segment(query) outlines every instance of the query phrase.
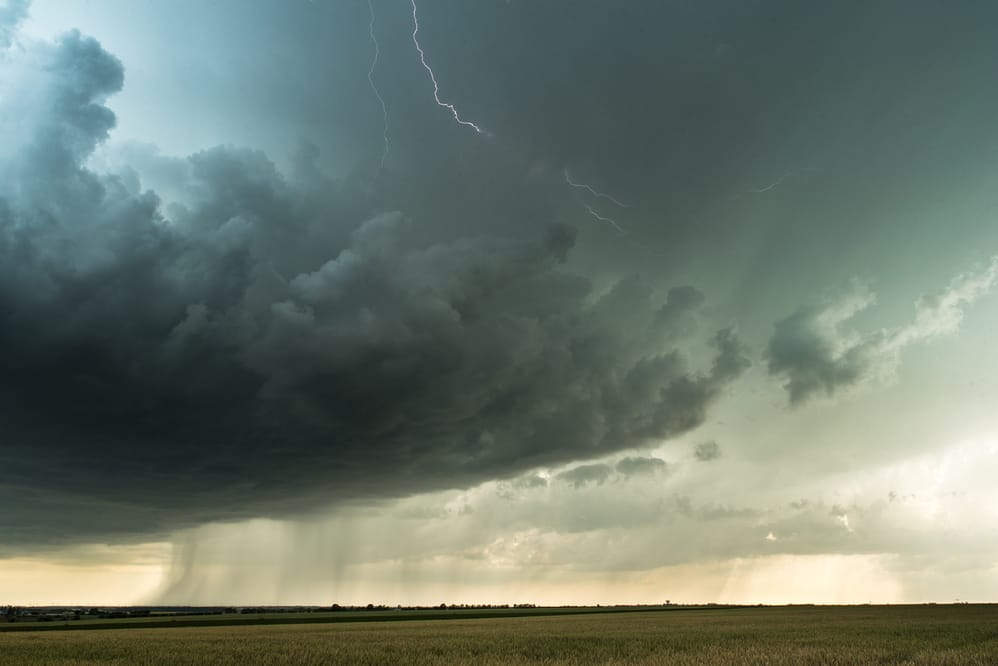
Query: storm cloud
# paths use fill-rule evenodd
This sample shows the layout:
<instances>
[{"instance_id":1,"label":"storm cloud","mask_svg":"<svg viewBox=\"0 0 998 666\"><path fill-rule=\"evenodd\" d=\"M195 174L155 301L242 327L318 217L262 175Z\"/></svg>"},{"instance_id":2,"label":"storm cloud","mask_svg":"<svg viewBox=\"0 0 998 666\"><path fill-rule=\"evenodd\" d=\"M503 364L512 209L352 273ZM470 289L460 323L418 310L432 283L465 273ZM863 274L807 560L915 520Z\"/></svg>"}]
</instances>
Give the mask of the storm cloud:
<instances>
[{"instance_id":1,"label":"storm cloud","mask_svg":"<svg viewBox=\"0 0 998 666\"><path fill-rule=\"evenodd\" d=\"M721 447L714 441L706 441L697 444L694 449L694 456L697 461L704 462L715 460L721 456Z\"/></svg>"},{"instance_id":2,"label":"storm cloud","mask_svg":"<svg viewBox=\"0 0 998 666\"><path fill-rule=\"evenodd\" d=\"M838 391L869 382L890 380L896 370L902 350L910 344L953 333L959 328L965 307L990 292L998 281L998 256L985 266L959 275L942 291L919 298L915 305L915 317L910 323L889 329L883 328L864 335L846 326L848 322L875 303L875 294L864 285L855 282L849 292L820 306L804 306L776 324L768 349L770 374L786 378L785 387L791 404L800 404L817 395L833 396Z\"/></svg>"},{"instance_id":3,"label":"storm cloud","mask_svg":"<svg viewBox=\"0 0 998 666\"><path fill-rule=\"evenodd\" d=\"M300 512L339 501L388 497L514 475L535 466L596 457L674 437L701 425L711 404L749 364L742 346L731 327L711 336L713 359L700 369L669 341L675 339L661 313L685 311L703 301L691 287L674 288L663 300L654 290L634 290L627 281L605 291L568 266L577 231L561 223L541 225L528 235L507 236L476 226L471 234L428 234L402 211L380 210L353 184L328 179L315 164L315 150L300 150L295 173L284 175L264 153L222 145L182 158L155 158L179 195L168 206L130 170L99 174L86 163L116 123L104 101L123 86L125 67L96 41L73 32L50 44L36 43L6 71L2 135L23 138L0 149L0 419L5 434L0 450L0 526L8 543L56 542L159 533L208 521Z\"/></svg>"},{"instance_id":4,"label":"storm cloud","mask_svg":"<svg viewBox=\"0 0 998 666\"><path fill-rule=\"evenodd\" d=\"M630 456L620 459L615 466L616 471L626 477L646 475L650 475L663 472L667 469L667 463L662 459L655 457L645 457Z\"/></svg>"},{"instance_id":5,"label":"storm cloud","mask_svg":"<svg viewBox=\"0 0 998 666\"><path fill-rule=\"evenodd\" d=\"M561 0L518 2L418 1L421 43L445 101L487 131L479 135L439 105L412 38L412 5L405 1L344 2L0 0L0 586L14 603L361 603L520 602L556 604L686 601L937 601L994 596L998 578L984 554L993 552L998 380L993 369L998 205L995 3L881 2Z\"/></svg>"}]
</instances>

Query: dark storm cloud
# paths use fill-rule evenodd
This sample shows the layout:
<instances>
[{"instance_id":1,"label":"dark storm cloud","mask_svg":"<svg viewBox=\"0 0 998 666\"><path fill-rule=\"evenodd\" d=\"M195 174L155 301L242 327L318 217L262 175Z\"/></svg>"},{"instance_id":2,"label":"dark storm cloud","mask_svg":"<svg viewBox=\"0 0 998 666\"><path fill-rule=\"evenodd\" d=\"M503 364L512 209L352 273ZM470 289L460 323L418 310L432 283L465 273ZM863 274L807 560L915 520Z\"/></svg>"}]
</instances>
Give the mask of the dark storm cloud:
<instances>
[{"instance_id":1,"label":"dark storm cloud","mask_svg":"<svg viewBox=\"0 0 998 666\"><path fill-rule=\"evenodd\" d=\"M890 379L899 363L901 351L908 345L955 332L960 326L965 308L991 291L998 282L998 257L992 257L987 264L958 275L941 291L920 297L914 304L915 314L909 323L862 334L849 327L849 322L859 313L874 304L875 296L867 287L856 283L848 293L819 305L802 306L785 319L777 322L768 346L768 369L771 375L782 377L791 405L796 405L818 395L833 396L837 392L867 382Z\"/></svg>"},{"instance_id":2,"label":"dark storm cloud","mask_svg":"<svg viewBox=\"0 0 998 666\"><path fill-rule=\"evenodd\" d=\"M512 482L512 485L516 488L521 489L525 489L546 487L548 484L548 480L540 475L534 474L519 477Z\"/></svg>"},{"instance_id":3,"label":"dark storm cloud","mask_svg":"<svg viewBox=\"0 0 998 666\"><path fill-rule=\"evenodd\" d=\"M581 465L569 469L559 473L554 478L570 485L574 488L581 488L589 484L601 485L611 479L615 471L619 475L616 479L623 479L636 476L644 476L664 472L667 468L667 464L664 460L654 457L629 456L618 460L615 464L597 463Z\"/></svg>"},{"instance_id":4,"label":"dark storm cloud","mask_svg":"<svg viewBox=\"0 0 998 666\"><path fill-rule=\"evenodd\" d=\"M705 295L694 287L687 285L685 286L671 288L668 292L666 302L658 311L658 319L664 329L677 335L692 334L695 330L695 322L691 315L694 310L702 305L706 299Z\"/></svg>"},{"instance_id":5,"label":"dark storm cloud","mask_svg":"<svg viewBox=\"0 0 998 666\"><path fill-rule=\"evenodd\" d=\"M654 457L645 457L629 456L618 461L615 466L616 471L620 474L626 477L653 474L665 471L667 468L667 464L664 460Z\"/></svg>"},{"instance_id":6,"label":"dark storm cloud","mask_svg":"<svg viewBox=\"0 0 998 666\"><path fill-rule=\"evenodd\" d=\"M793 0L676 2L556 0L512 5L444 0L421 3L422 29L447 92L465 114L490 128L505 146L519 146L539 168L569 167L574 178L592 183L634 206L617 219L649 252L637 257L626 243L600 248L601 256L649 266L669 276L696 274L697 285L713 294L731 289L731 305L740 317L751 318L763 305L782 309L848 274L879 275L921 263L939 266L965 260L965 239L994 234L979 215L947 219L961 234L939 234L939 216L913 213L938 210L946 201L962 206L969 190L989 190L997 140L990 128L998 108L998 97L989 83L998 48L986 27L996 20L994 3L968 2L958 10L930 1L802 3Z\"/></svg>"},{"instance_id":7,"label":"dark storm cloud","mask_svg":"<svg viewBox=\"0 0 998 666\"><path fill-rule=\"evenodd\" d=\"M842 330L842 324L872 302L872 294L862 292L837 304L802 307L776 324L768 348L770 374L786 378L785 387L791 404L799 404L816 395L823 394L831 397L837 390L854 385L867 378L880 356L885 339L880 332L865 338Z\"/></svg>"},{"instance_id":8,"label":"dark storm cloud","mask_svg":"<svg viewBox=\"0 0 998 666\"><path fill-rule=\"evenodd\" d=\"M705 441L697 444L694 449L694 457L699 461L704 462L714 460L721 456L721 450L719 445L714 441Z\"/></svg>"},{"instance_id":9,"label":"dark storm cloud","mask_svg":"<svg viewBox=\"0 0 998 666\"><path fill-rule=\"evenodd\" d=\"M708 406L749 364L733 330L723 329L710 338L716 354L706 370L690 368L679 350L664 348L660 298L629 280L599 296L591 283L565 265L576 239L572 227L543 224L527 235L499 235L479 225L449 236L392 211L373 215L356 186L326 179L314 166L315 151L304 148L289 179L261 152L219 146L182 160L146 155L184 198L165 209L156 193L142 190L135 172L101 176L82 165L116 120L102 102L123 85L123 66L95 41L71 32L56 44L36 47L30 115L20 119L23 141L0 152L0 426L5 434L0 449L0 529L7 544L146 534L218 519L285 514L334 501L394 496L516 474L534 466L596 457L684 433L703 423Z\"/></svg>"},{"instance_id":10,"label":"dark storm cloud","mask_svg":"<svg viewBox=\"0 0 998 666\"><path fill-rule=\"evenodd\" d=\"M606 464L597 463L593 464L581 465L559 473L555 478L568 484L576 488L580 488L589 484L601 485L609 479L613 468Z\"/></svg>"}]
</instances>

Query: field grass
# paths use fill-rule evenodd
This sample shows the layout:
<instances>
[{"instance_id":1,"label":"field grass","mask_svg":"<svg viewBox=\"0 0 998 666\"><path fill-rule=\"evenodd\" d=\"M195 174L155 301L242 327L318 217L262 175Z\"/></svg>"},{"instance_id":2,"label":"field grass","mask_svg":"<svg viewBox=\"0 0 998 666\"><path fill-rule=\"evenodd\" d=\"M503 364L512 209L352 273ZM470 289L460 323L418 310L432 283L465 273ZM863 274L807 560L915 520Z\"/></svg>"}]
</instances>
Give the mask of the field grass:
<instances>
[{"instance_id":1,"label":"field grass","mask_svg":"<svg viewBox=\"0 0 998 666\"><path fill-rule=\"evenodd\" d=\"M301 624L351 622L382 622L412 620L471 619L585 614L615 612L639 612L651 607L541 607L519 608L463 608L404 610L344 610L332 612L287 612L237 613L201 615L197 614L155 614L148 616L117 618L91 618L45 622L27 620L11 623L0 622L0 632L109 629L124 628L166 628L235 625ZM664 611L686 610L709 607L692 607L654 607Z\"/></svg>"},{"instance_id":2,"label":"field grass","mask_svg":"<svg viewBox=\"0 0 998 666\"><path fill-rule=\"evenodd\" d=\"M581 614L570 615L292 625L112 629L101 631L12 632L0 634L0 664L320 664L335 663L364 664L612 664L998 664L998 605L943 606L773 607L687 611Z\"/></svg>"}]
</instances>

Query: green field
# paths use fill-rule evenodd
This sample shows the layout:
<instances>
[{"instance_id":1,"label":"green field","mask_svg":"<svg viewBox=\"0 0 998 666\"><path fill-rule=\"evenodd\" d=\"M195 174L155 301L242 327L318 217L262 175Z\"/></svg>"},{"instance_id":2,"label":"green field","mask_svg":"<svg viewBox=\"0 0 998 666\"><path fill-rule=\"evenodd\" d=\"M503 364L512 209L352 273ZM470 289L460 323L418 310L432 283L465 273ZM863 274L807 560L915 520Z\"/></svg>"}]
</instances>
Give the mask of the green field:
<instances>
[{"instance_id":1,"label":"green field","mask_svg":"<svg viewBox=\"0 0 998 666\"><path fill-rule=\"evenodd\" d=\"M172 628L128 628L94 631L0 632L0 664L309 664L332 663L369 664L605 664L610 663L713 664L998 664L998 606L984 605L936 606L774 607L623 612L577 613L569 615L436 619L243 626L180 626Z\"/></svg>"}]
</instances>

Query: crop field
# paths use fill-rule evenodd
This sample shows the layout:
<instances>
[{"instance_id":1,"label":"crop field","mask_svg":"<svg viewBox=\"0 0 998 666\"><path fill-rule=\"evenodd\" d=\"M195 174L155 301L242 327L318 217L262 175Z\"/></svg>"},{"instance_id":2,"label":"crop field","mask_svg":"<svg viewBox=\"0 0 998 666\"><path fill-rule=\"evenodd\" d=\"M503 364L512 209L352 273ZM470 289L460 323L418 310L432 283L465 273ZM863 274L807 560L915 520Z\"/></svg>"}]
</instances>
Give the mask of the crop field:
<instances>
[{"instance_id":1,"label":"crop field","mask_svg":"<svg viewBox=\"0 0 998 666\"><path fill-rule=\"evenodd\" d=\"M726 609L583 613L567 615L290 624L46 631L0 633L0 664L322 664L329 663L374 664L744 664L998 664L998 605L958 605L954 606L754 607Z\"/></svg>"}]
</instances>

